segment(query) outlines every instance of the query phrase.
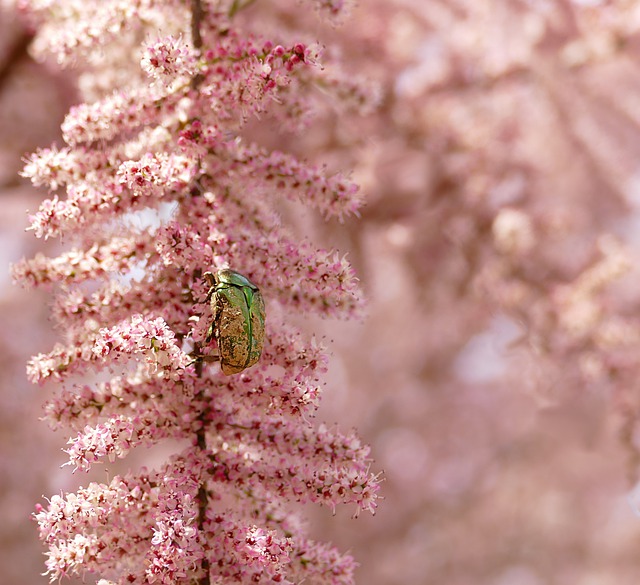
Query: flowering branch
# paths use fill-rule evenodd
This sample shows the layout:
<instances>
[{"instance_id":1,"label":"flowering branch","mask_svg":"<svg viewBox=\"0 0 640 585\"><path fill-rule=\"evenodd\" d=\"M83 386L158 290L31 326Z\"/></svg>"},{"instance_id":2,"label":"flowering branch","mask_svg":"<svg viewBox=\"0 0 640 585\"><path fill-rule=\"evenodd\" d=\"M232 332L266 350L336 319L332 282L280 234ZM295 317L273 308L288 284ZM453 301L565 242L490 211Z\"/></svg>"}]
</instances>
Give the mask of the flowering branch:
<instances>
[{"instance_id":1,"label":"flowering branch","mask_svg":"<svg viewBox=\"0 0 640 585\"><path fill-rule=\"evenodd\" d=\"M27 371L35 384L55 380L60 388L44 409L50 424L75 430L67 451L72 467L86 471L99 461L124 458L132 449L173 437L189 444L159 470L133 473L56 497L36 514L42 540L49 546L47 571L51 579L87 571L105 577L100 583L312 582L348 585L353 580L354 560L329 546L310 541L286 507L287 502L317 502L334 509L345 502L375 512L379 479L369 472L369 449L354 436L311 423L320 396L319 379L328 362L322 348L284 322L291 310L347 319L360 311L361 301L353 271L344 258L296 237L275 212L283 200L297 200L333 218L355 213L360 203L356 188L348 179L286 153L268 150L251 141L245 122L254 115L278 117L274 104L289 110L282 119L305 125L303 102L313 103L314 80L322 81L318 50L306 44L264 41L231 18L252 2L212 3L192 0L189 19L180 0L155 0L50 3L32 0L24 3L39 28L34 45L36 53L54 52L62 64L85 58L82 86L92 85L92 99L71 109L62 126L66 147L43 149L30 157L23 172L35 183L57 192L32 215L30 229L39 237L67 236L76 247L55 257L37 256L14 265L14 278L29 286L57 286L52 313L66 337L48 353L33 357ZM211 338L215 304L204 274L230 266L262 291L267 315L262 356L258 364L234 376L223 375L218 364L220 349ZM328 84L340 95L353 95L353 80L338 81L334 74ZM153 41L160 23L165 36Z\"/></svg>"}]
</instances>

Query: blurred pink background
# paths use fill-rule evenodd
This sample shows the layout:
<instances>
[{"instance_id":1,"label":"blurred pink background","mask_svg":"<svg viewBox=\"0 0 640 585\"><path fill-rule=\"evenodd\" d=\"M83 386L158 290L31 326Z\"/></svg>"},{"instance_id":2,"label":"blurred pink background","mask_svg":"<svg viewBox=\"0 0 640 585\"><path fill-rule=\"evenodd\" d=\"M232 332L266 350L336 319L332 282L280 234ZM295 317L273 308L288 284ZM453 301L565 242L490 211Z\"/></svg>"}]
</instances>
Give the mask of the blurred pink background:
<instances>
[{"instance_id":1,"label":"blurred pink background","mask_svg":"<svg viewBox=\"0 0 640 585\"><path fill-rule=\"evenodd\" d=\"M305 319L304 326L330 344L332 359L320 418L356 429L373 447L373 469L384 471L383 502L375 518L309 509L312 533L351 551L359 562L358 583L370 585L621 585L640 582L640 490L636 491L640 443L640 281L638 273L640 244L640 7L632 1L508 0L369 0L356 9L346 29L320 28L311 15L287 15L288 1L258 2L241 18L288 17L290 29L316 32L349 69L380 86L380 109L364 118L340 117L336 107L320 113L316 124L301 136L275 136L264 123L253 128L257 141L353 171L367 198L360 218L334 225L306 215L297 220L300 232L349 255L369 299L368 318L354 324ZM46 390L29 386L23 371L29 356L52 346L46 292L25 292L12 286L7 267L1 280L0 473L0 583L44 583L41 549L30 514L39 498L88 481L61 468L65 436L51 433L37 418ZM59 138L57 129L73 97L70 80L57 71L34 63L24 51L24 33L6 1L0 3L0 248L5 266L43 245L24 230L26 209L34 210L42 197L16 176L25 153Z\"/></svg>"}]
</instances>

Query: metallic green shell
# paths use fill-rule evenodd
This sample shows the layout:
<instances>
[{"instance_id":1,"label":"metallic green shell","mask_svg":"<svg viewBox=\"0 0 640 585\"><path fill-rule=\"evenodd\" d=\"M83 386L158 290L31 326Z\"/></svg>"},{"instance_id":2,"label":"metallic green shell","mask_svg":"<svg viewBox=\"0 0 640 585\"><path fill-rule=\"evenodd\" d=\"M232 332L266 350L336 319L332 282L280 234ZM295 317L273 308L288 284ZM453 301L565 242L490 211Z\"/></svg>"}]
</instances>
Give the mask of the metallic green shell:
<instances>
[{"instance_id":1,"label":"metallic green shell","mask_svg":"<svg viewBox=\"0 0 640 585\"><path fill-rule=\"evenodd\" d=\"M265 308L263 299L258 287L242 274L229 269L221 269L213 277L214 284L211 296L211 307L213 315L212 333L217 342L222 372L227 375L236 374L253 365L259 360L263 346L265 322Z\"/></svg>"}]
</instances>

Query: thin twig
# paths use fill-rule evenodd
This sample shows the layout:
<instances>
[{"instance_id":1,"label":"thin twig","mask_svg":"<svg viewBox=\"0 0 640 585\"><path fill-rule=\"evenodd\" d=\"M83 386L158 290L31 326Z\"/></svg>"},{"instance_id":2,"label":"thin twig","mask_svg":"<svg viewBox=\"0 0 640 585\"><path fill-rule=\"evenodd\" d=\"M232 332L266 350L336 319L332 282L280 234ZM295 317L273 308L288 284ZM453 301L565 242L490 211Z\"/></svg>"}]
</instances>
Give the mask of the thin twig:
<instances>
[{"instance_id":1,"label":"thin twig","mask_svg":"<svg viewBox=\"0 0 640 585\"><path fill-rule=\"evenodd\" d=\"M197 497L198 503L198 528L204 543L204 528L206 520L206 512L208 508L208 495L206 487L206 481L200 485ZM204 573L202 577L199 581L200 585L210 585L210 565L209 560L206 555L207 551L205 547L201 565ZM206 450L205 426L203 424L197 432L197 445L199 449Z\"/></svg>"},{"instance_id":2,"label":"thin twig","mask_svg":"<svg viewBox=\"0 0 640 585\"><path fill-rule=\"evenodd\" d=\"M194 47L199 51L202 47L201 25L203 16L204 15L201 0L192 0L191 3L192 10L191 29Z\"/></svg>"},{"instance_id":3,"label":"thin twig","mask_svg":"<svg viewBox=\"0 0 640 585\"><path fill-rule=\"evenodd\" d=\"M204 13L201 0L191 0L191 33L193 45L199 56L203 45L201 27ZM191 85L193 89L197 89L203 78L201 74L198 73L192 78Z\"/></svg>"},{"instance_id":4,"label":"thin twig","mask_svg":"<svg viewBox=\"0 0 640 585\"><path fill-rule=\"evenodd\" d=\"M204 15L201 0L191 0L191 31L193 46L200 55L203 44L201 28ZM198 506L198 529L201 535L203 544L204 545L205 540L204 536L206 520L206 514L208 507L208 496L205 479L199 488L197 496ZM207 410L205 409L200 415L201 424L196 436L197 438L197 446L199 450L206 451L207 447L206 442L206 424ZM203 575L199 582L202 585L210 585L210 565L207 553L206 546L204 546L202 564ZM201 74L197 73L193 78L191 82L191 88L196 91L203 78ZM202 377L203 363L200 359L196 364L196 373L198 377ZM199 352L197 346L195 351Z\"/></svg>"},{"instance_id":5,"label":"thin twig","mask_svg":"<svg viewBox=\"0 0 640 585\"><path fill-rule=\"evenodd\" d=\"M13 45L7 54L7 57L2 67L0 67L0 91L2 91L2 85L6 82L12 71L22 58L27 55L27 49L33 37L33 36L23 31L15 41Z\"/></svg>"}]
</instances>

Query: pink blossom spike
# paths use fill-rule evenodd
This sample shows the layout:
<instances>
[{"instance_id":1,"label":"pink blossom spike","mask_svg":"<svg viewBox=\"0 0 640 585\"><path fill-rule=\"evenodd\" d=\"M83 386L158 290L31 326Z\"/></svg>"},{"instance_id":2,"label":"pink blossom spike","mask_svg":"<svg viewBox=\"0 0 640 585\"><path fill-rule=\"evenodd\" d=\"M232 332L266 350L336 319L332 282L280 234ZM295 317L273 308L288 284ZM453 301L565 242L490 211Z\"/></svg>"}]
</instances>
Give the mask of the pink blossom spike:
<instances>
[{"instance_id":1,"label":"pink blossom spike","mask_svg":"<svg viewBox=\"0 0 640 585\"><path fill-rule=\"evenodd\" d=\"M44 405L44 418L53 428L68 430L67 465L79 471L126 458L133 452L168 442L182 450L154 469L141 469L53 497L34 514L48 551L45 565L50 581L90 572L100 585L213 583L353 585L354 560L331 547L309 540L294 508L299 501L375 512L380 479L370 468L369 448L353 434L314 423L330 361L324 346L291 324L309 312L339 320L361 315L363 302L356 274L343 253L317 245L311 232L302 238L285 211L301 204L322 219L346 220L357 214L364 197L346 169L327 165L322 157L296 156L296 148L276 149L260 138L260 128L275 124L284 132L307 125L327 94L344 103L344 113L364 104L367 92L357 80L324 73L320 45L301 31L266 29L261 37L251 22L251 3L170 0L62 0L19 0L35 31L34 54L79 66L80 100L61 123L65 147L41 149L26 159L23 175L51 193L29 217L29 230L42 239L61 237L65 249L19 261L13 267L13 278L27 287L46 287L61 340L29 361L26 374L33 383L58 386ZM257 362L228 365L226 349L236 343L262 348ZM333 20L345 10L342 2L312 3ZM225 268L240 273L220 289L210 287Z\"/></svg>"}]
</instances>

